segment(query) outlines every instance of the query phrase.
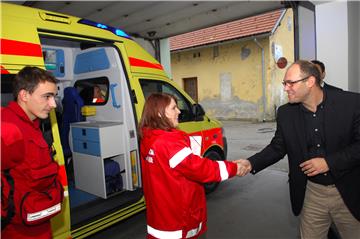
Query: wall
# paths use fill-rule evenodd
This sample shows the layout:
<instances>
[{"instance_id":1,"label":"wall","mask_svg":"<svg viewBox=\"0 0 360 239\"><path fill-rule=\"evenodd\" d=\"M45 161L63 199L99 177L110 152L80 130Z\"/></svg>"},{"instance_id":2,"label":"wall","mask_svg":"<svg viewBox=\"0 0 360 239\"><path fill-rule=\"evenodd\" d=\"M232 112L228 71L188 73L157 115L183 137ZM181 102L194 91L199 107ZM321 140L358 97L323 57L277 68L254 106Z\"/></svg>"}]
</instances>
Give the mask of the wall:
<instances>
[{"instance_id":1,"label":"wall","mask_svg":"<svg viewBox=\"0 0 360 239\"><path fill-rule=\"evenodd\" d=\"M347 2L330 2L316 5L316 26L317 48L317 58L325 64L327 73L326 76L325 81L330 84L341 88L348 91L348 32L347 9Z\"/></svg>"},{"instance_id":2,"label":"wall","mask_svg":"<svg viewBox=\"0 0 360 239\"><path fill-rule=\"evenodd\" d=\"M316 20L317 42L317 57L325 63L327 71L327 75L325 79L328 83L339 87L345 90L360 92L360 73L359 69L360 61L360 55L359 42L360 38L359 31L360 20L359 22L360 3L356 1L342 1L340 2L328 2L316 4Z\"/></svg>"},{"instance_id":3,"label":"wall","mask_svg":"<svg viewBox=\"0 0 360 239\"><path fill-rule=\"evenodd\" d=\"M277 108L283 104L287 103L287 95L284 91L283 85L281 83L284 77L287 67L295 61L294 44L294 29L293 12L292 10L288 10L282 20L280 25L276 31L270 38L270 45L272 48L276 45L281 47L282 52L282 56L286 58L288 62L287 66L283 69L278 68L276 64L276 57L273 50L269 60L269 72L267 88L268 96L268 108L267 112L271 113L271 108ZM273 114L267 114L266 118L273 118Z\"/></svg>"},{"instance_id":4,"label":"wall","mask_svg":"<svg viewBox=\"0 0 360 239\"><path fill-rule=\"evenodd\" d=\"M291 10L288 10L280 25L276 30L273 36L264 38L258 38L259 45L264 48L265 58L265 91L266 99L265 103L266 111L263 116L263 90L262 67L261 48L255 43L253 38L223 43L219 43L215 45L176 52L171 54L171 64L173 80L183 87L183 78L193 77L197 77L198 81L198 94L199 102L205 109L208 114L219 119L242 119L263 121L265 115L265 120L273 120L275 117L275 108L286 102L287 98L285 97L281 83L285 70L277 68L272 51L272 45L273 43L281 47L282 56L285 56L291 63L294 58L293 15ZM214 50L217 46L219 56L214 56Z\"/></svg>"},{"instance_id":5,"label":"wall","mask_svg":"<svg viewBox=\"0 0 360 239\"><path fill-rule=\"evenodd\" d=\"M314 26L315 19L314 12L311 10L307 8L300 5L299 4L298 11L298 26L299 32L298 47L299 47L298 51L298 55L299 59L306 59L311 60L316 58L316 41L315 24Z\"/></svg>"},{"instance_id":6,"label":"wall","mask_svg":"<svg viewBox=\"0 0 360 239\"><path fill-rule=\"evenodd\" d=\"M219 118L235 119L239 118L254 119L258 118L258 109L261 102L261 53L259 49L253 41L240 41L222 44L215 46L173 53L171 57L173 79L183 87L182 79L189 77L197 77L198 81L198 94L199 102L211 116ZM219 56L213 57L214 47L218 47ZM268 47L267 39L262 39L259 43ZM264 52L268 53L268 49Z\"/></svg>"}]
</instances>

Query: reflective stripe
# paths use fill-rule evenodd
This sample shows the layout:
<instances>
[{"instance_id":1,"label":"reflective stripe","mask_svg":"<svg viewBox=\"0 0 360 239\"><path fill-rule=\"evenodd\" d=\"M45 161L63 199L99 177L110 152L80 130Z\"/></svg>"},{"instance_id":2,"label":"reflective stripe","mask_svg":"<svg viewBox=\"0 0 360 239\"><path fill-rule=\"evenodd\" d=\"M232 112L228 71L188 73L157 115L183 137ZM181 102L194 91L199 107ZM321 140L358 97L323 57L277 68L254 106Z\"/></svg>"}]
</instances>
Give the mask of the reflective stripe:
<instances>
[{"instance_id":1,"label":"reflective stripe","mask_svg":"<svg viewBox=\"0 0 360 239\"><path fill-rule=\"evenodd\" d=\"M162 239L178 239L182 238L182 230L172 231L163 231L155 229L148 225L147 226L147 232L151 235L157 238ZM186 235L186 238L190 238L196 236L200 231L202 227L202 223L201 221L198 227L199 228L195 228L188 231Z\"/></svg>"},{"instance_id":2,"label":"reflective stripe","mask_svg":"<svg viewBox=\"0 0 360 239\"><path fill-rule=\"evenodd\" d=\"M152 226L147 225L147 232L151 235L157 238L162 239L178 239L182 238L182 230L172 231L165 231L157 230L157 229L150 227Z\"/></svg>"},{"instance_id":3,"label":"reflective stripe","mask_svg":"<svg viewBox=\"0 0 360 239\"><path fill-rule=\"evenodd\" d=\"M192 153L192 150L188 147L186 147L184 148L178 152L170 159L169 163L171 168L174 168L183 161L186 157Z\"/></svg>"},{"instance_id":4,"label":"reflective stripe","mask_svg":"<svg viewBox=\"0 0 360 239\"><path fill-rule=\"evenodd\" d=\"M32 221L38 220L53 214L59 212L61 209L61 204L59 203L51 207L41 211L33 213L28 213L27 216L27 221L31 222Z\"/></svg>"},{"instance_id":5,"label":"reflective stripe","mask_svg":"<svg viewBox=\"0 0 360 239\"><path fill-rule=\"evenodd\" d=\"M221 180L222 181L223 181L229 178L229 175L226 167L225 162L221 161L217 161L217 162L219 165Z\"/></svg>"},{"instance_id":6,"label":"reflective stripe","mask_svg":"<svg viewBox=\"0 0 360 239\"><path fill-rule=\"evenodd\" d=\"M191 230L187 232L186 238L188 238L196 236L200 231L202 227L202 221L199 225L199 227Z\"/></svg>"}]
</instances>

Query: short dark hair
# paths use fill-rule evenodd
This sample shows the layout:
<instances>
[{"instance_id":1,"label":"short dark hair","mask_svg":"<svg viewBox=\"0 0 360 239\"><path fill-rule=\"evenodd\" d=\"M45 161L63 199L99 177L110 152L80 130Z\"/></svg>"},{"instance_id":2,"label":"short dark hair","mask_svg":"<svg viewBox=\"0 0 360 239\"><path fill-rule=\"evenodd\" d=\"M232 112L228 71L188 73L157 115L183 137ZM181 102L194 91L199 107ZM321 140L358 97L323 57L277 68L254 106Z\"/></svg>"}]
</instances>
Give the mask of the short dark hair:
<instances>
[{"instance_id":1,"label":"short dark hair","mask_svg":"<svg viewBox=\"0 0 360 239\"><path fill-rule=\"evenodd\" d=\"M18 72L15 76L15 78L13 86L13 95L15 100L17 100L18 95L21 90L23 89L27 91L31 94L34 92L37 87L39 83L50 82L55 84L57 83L57 79L55 78L51 72L42 69L37 67L27 66L26 66Z\"/></svg>"},{"instance_id":2,"label":"short dark hair","mask_svg":"<svg viewBox=\"0 0 360 239\"><path fill-rule=\"evenodd\" d=\"M324 63L318 60L312 60L311 62L316 65L320 66L321 70L321 73L324 73L325 71L325 67Z\"/></svg>"},{"instance_id":3,"label":"short dark hair","mask_svg":"<svg viewBox=\"0 0 360 239\"><path fill-rule=\"evenodd\" d=\"M321 79L320 73L317 67L312 62L304 60L299 60L295 62L294 61L293 65L297 64L300 67L301 77L312 76L314 76L316 80L316 84L320 87Z\"/></svg>"},{"instance_id":4,"label":"short dark hair","mask_svg":"<svg viewBox=\"0 0 360 239\"><path fill-rule=\"evenodd\" d=\"M174 128L174 127L170 120L166 117L165 112L166 107L170 104L172 98L177 104L177 99L172 95L165 93L152 93L147 99L145 103L142 115L139 126L141 132L142 127L147 127L153 129L171 130L170 129Z\"/></svg>"}]
</instances>

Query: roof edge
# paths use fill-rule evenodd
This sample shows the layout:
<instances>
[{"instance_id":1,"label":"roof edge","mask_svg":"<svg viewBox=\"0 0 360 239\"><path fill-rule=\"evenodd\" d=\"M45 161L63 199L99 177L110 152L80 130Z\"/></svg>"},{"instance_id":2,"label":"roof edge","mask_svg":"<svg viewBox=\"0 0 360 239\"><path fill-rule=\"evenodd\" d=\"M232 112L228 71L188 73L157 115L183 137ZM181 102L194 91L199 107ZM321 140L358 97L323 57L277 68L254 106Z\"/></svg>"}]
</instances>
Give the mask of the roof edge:
<instances>
[{"instance_id":1,"label":"roof edge","mask_svg":"<svg viewBox=\"0 0 360 239\"><path fill-rule=\"evenodd\" d=\"M286 7L285 9L283 9L281 14L274 26L271 32L271 35L274 34L274 33L279 26L287 11Z\"/></svg>"},{"instance_id":2,"label":"roof edge","mask_svg":"<svg viewBox=\"0 0 360 239\"><path fill-rule=\"evenodd\" d=\"M184 48L174 50L170 50L171 53L174 53L187 51L199 49L207 47L210 47L218 45L227 44L235 42L240 42L249 40L257 38L265 38L270 36L271 34L271 32L266 32L268 33L265 33L254 35L237 38L232 39L228 40L220 41L207 44L200 45Z\"/></svg>"}]
</instances>

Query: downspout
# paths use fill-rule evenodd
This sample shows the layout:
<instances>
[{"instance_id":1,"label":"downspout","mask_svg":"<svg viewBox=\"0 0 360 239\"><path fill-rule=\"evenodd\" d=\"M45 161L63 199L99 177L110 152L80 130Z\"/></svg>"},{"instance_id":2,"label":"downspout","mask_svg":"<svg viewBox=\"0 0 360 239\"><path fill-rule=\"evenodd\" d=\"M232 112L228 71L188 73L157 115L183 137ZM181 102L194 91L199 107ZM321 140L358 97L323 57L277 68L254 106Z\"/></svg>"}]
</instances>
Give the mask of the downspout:
<instances>
[{"instance_id":1,"label":"downspout","mask_svg":"<svg viewBox=\"0 0 360 239\"><path fill-rule=\"evenodd\" d=\"M264 122L266 121L265 117L266 107L266 84L265 67L265 60L264 49L261 44L260 44L256 38L254 38L254 41L256 44L261 50L261 56L262 74L262 100L263 108L262 121Z\"/></svg>"}]
</instances>

